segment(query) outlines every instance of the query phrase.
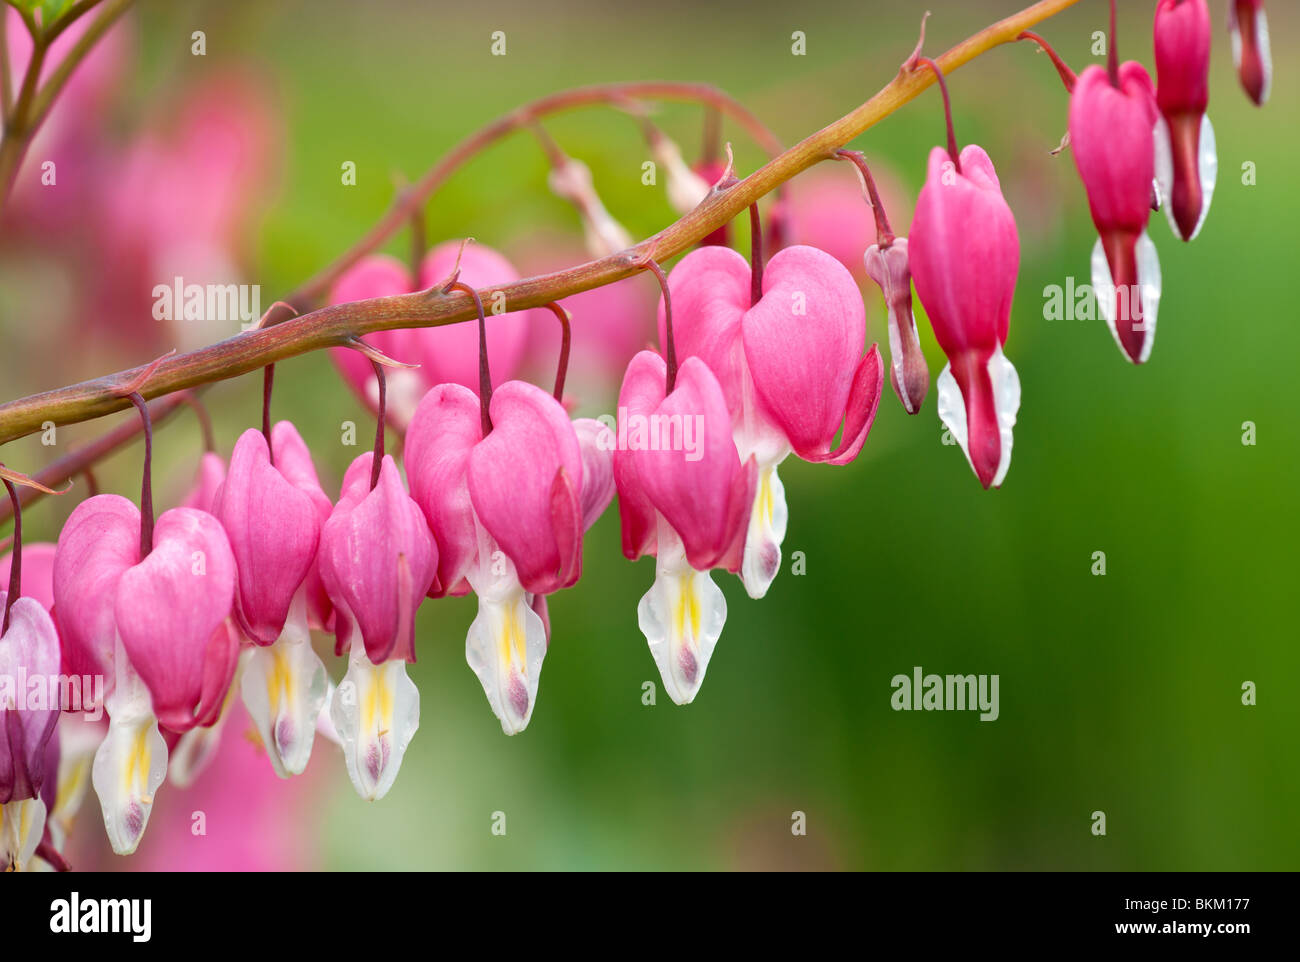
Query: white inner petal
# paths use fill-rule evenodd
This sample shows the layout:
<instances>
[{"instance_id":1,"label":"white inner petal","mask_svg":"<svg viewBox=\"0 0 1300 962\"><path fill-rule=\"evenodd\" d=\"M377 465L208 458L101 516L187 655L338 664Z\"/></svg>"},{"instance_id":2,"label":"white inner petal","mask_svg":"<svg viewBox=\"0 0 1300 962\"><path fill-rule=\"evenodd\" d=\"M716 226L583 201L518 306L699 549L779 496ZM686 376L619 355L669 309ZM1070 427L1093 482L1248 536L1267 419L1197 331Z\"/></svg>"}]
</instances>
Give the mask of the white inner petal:
<instances>
[{"instance_id":1,"label":"white inner petal","mask_svg":"<svg viewBox=\"0 0 1300 962\"><path fill-rule=\"evenodd\" d=\"M335 692L331 704L331 718L341 741L348 773L358 795L369 802L382 799L393 785L406 750L419 725L419 692L407 674L405 661L396 658L377 666L371 663L361 643L351 645L348 670Z\"/></svg>"},{"instance_id":2,"label":"white inner petal","mask_svg":"<svg viewBox=\"0 0 1300 962\"><path fill-rule=\"evenodd\" d=\"M234 695L235 687L233 682L223 703L217 722L208 727L197 726L182 734L170 754L168 768L168 779L171 784L182 789L189 787L208 765L214 756L219 745L229 705Z\"/></svg>"},{"instance_id":3,"label":"white inner petal","mask_svg":"<svg viewBox=\"0 0 1300 962\"><path fill-rule=\"evenodd\" d=\"M1202 203L1197 223L1188 241L1193 240L1199 233L1207 217L1217 180L1218 163L1216 138L1213 127L1207 115L1202 115L1198 146L1198 173L1202 194ZM1170 202L1174 175L1171 136L1164 116L1158 116L1154 132L1156 178L1161 204L1173 234L1181 239L1182 233L1175 219L1173 206Z\"/></svg>"},{"instance_id":4,"label":"white inner petal","mask_svg":"<svg viewBox=\"0 0 1300 962\"><path fill-rule=\"evenodd\" d=\"M1157 251L1147 232L1143 231L1136 244L1136 258L1140 293L1139 299L1142 318L1134 327L1145 335L1138 362L1143 363L1148 360L1153 346L1162 287L1162 278ZM1107 324L1118 347L1125 358L1131 360L1120 339L1115 320L1115 287L1100 237L1093 247L1091 259L1092 285L1100 313ZM1126 302L1131 301L1131 294L1124 294Z\"/></svg>"},{"instance_id":5,"label":"white inner petal","mask_svg":"<svg viewBox=\"0 0 1300 962\"><path fill-rule=\"evenodd\" d=\"M687 562L680 538L664 520L660 517L655 582L638 604L638 621L669 696L677 705L690 704L700 688L711 656L725 624L727 609L724 595L707 572L696 571Z\"/></svg>"},{"instance_id":6,"label":"white inner petal","mask_svg":"<svg viewBox=\"0 0 1300 962\"><path fill-rule=\"evenodd\" d=\"M1256 18L1257 27L1256 34L1256 42L1263 70L1263 84L1261 94L1261 104L1268 101L1272 85L1273 71L1270 42L1270 38L1265 11L1262 7L1257 11Z\"/></svg>"},{"instance_id":7,"label":"white inner petal","mask_svg":"<svg viewBox=\"0 0 1300 962\"><path fill-rule=\"evenodd\" d=\"M1175 235L1182 236L1173 217L1171 200L1174 175L1171 137L1168 125L1163 115L1157 115L1153 132L1154 142L1154 159L1155 179L1161 208L1164 212Z\"/></svg>"},{"instance_id":8,"label":"white inner petal","mask_svg":"<svg viewBox=\"0 0 1300 962\"><path fill-rule=\"evenodd\" d=\"M115 680L113 691L106 700L106 709L110 719L107 734L95 754L92 769L92 783L99 798L107 834L114 851L121 856L133 853L141 840L151 812L155 794L166 776L168 755L167 746L159 731L148 690L131 665L119 637L115 644L114 668Z\"/></svg>"},{"instance_id":9,"label":"white inner petal","mask_svg":"<svg viewBox=\"0 0 1300 962\"><path fill-rule=\"evenodd\" d=\"M91 721L76 713L64 713L57 726L55 735L60 741L60 754L55 808L49 815L51 838L56 850L62 851L64 843L71 830L74 819L90 788L92 764L97 750L103 739L103 732L97 721Z\"/></svg>"},{"instance_id":10,"label":"white inner petal","mask_svg":"<svg viewBox=\"0 0 1300 962\"><path fill-rule=\"evenodd\" d=\"M318 718L326 699L328 678L324 664L314 650L311 643L304 589L300 587L293 600L283 633L270 647L254 646L245 653L241 673L241 692L245 706L259 734L276 775L283 778L302 773L310 760ZM352 647L364 647L357 637Z\"/></svg>"},{"instance_id":11,"label":"white inner petal","mask_svg":"<svg viewBox=\"0 0 1300 962\"><path fill-rule=\"evenodd\" d=\"M1000 460L992 485L996 487L1002 484L1010 465L1013 441L1013 432L1021 400L1021 388L1017 371L1004 355L1000 344L990 357L987 367L991 380L1000 436ZM951 364L946 364L938 379L938 410L940 418L964 453L973 471L974 466L970 456L965 402L955 378L951 372Z\"/></svg>"},{"instance_id":12,"label":"white inner petal","mask_svg":"<svg viewBox=\"0 0 1300 962\"><path fill-rule=\"evenodd\" d=\"M1198 170L1201 183L1202 197L1202 204L1198 221L1189 240L1195 239L1202 229L1209 211L1217 179L1218 164L1216 139L1213 127L1208 115L1203 115L1199 139Z\"/></svg>"},{"instance_id":13,"label":"white inner petal","mask_svg":"<svg viewBox=\"0 0 1300 962\"><path fill-rule=\"evenodd\" d=\"M479 544L478 561L466 576L478 599L478 612L466 636L466 659L482 685L491 707L507 735L517 734L529 724L536 701L542 664L547 648L545 625L530 604L532 600L519 581L515 566L475 518Z\"/></svg>"},{"instance_id":14,"label":"white inner petal","mask_svg":"<svg viewBox=\"0 0 1300 962\"><path fill-rule=\"evenodd\" d=\"M776 463L759 466L758 482L747 531L741 573L742 581L750 597L756 599L764 597L780 568L782 543L787 530L788 512L783 485L779 477Z\"/></svg>"},{"instance_id":15,"label":"white inner petal","mask_svg":"<svg viewBox=\"0 0 1300 962\"><path fill-rule=\"evenodd\" d=\"M39 798L13 801L0 805L0 871L22 871L30 868L32 859L41 839L46 819L45 803Z\"/></svg>"}]
</instances>

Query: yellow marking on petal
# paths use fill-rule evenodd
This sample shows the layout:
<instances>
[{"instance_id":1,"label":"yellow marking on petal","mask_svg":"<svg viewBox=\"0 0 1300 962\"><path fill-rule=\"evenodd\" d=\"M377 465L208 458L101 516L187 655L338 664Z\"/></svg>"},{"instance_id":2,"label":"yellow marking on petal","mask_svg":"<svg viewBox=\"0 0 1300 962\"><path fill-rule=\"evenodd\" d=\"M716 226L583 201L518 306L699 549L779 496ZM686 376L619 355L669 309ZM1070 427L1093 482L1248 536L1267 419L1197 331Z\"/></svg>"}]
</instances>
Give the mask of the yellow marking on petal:
<instances>
[{"instance_id":1,"label":"yellow marking on petal","mask_svg":"<svg viewBox=\"0 0 1300 962\"><path fill-rule=\"evenodd\" d=\"M290 678L291 670L282 652L275 647L270 652L272 659L272 669L268 676L267 682L269 709L272 715L277 714L282 693L287 694L290 690Z\"/></svg>"},{"instance_id":2,"label":"yellow marking on petal","mask_svg":"<svg viewBox=\"0 0 1300 962\"><path fill-rule=\"evenodd\" d=\"M687 637L687 619L690 624L690 638L698 638L700 629L701 616L700 603L695 591L695 573L691 572L679 575L679 589L675 615L677 626L677 637L682 638Z\"/></svg>"},{"instance_id":3,"label":"yellow marking on petal","mask_svg":"<svg viewBox=\"0 0 1300 962\"><path fill-rule=\"evenodd\" d=\"M375 686L378 690L378 704L380 716L382 723L379 727L378 736L382 737L391 727L391 721L393 710L393 692L387 684L384 672L380 669L376 669Z\"/></svg>"},{"instance_id":4,"label":"yellow marking on petal","mask_svg":"<svg viewBox=\"0 0 1300 962\"><path fill-rule=\"evenodd\" d=\"M758 492L754 504L754 517L770 527L774 514L774 496L771 481L773 469L769 468L760 473Z\"/></svg>"},{"instance_id":5,"label":"yellow marking on petal","mask_svg":"<svg viewBox=\"0 0 1300 962\"><path fill-rule=\"evenodd\" d=\"M523 599L515 599L509 606L504 616L498 641L500 662L507 668L516 663L521 674L527 675L526 640L526 632L521 608Z\"/></svg>"},{"instance_id":6,"label":"yellow marking on petal","mask_svg":"<svg viewBox=\"0 0 1300 962\"><path fill-rule=\"evenodd\" d=\"M378 707L378 699L374 684L366 684L361 731L373 731L376 727L375 718Z\"/></svg>"},{"instance_id":7,"label":"yellow marking on petal","mask_svg":"<svg viewBox=\"0 0 1300 962\"><path fill-rule=\"evenodd\" d=\"M147 783L151 754L148 742L149 728L140 726L135 736L134 748L128 757L123 773L123 788L130 795L134 789Z\"/></svg>"}]
</instances>

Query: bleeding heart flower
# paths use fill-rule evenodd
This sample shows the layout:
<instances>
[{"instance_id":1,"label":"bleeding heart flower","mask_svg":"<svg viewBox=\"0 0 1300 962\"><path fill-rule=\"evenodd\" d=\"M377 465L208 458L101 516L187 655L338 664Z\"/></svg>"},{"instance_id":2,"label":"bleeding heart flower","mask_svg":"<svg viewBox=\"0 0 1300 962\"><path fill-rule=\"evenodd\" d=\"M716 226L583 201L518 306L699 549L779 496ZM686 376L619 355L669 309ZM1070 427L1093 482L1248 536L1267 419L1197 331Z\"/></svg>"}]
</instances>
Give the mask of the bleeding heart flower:
<instances>
[{"instance_id":1,"label":"bleeding heart flower","mask_svg":"<svg viewBox=\"0 0 1300 962\"><path fill-rule=\"evenodd\" d=\"M861 295L848 271L827 253L805 246L793 246L776 253L762 273L762 296L754 303L750 266L741 255L728 248L703 247L685 256L668 276L674 311L673 327L678 358L698 357L706 363L721 387L733 425L735 447L741 460L757 459L758 483L752 507L741 577L751 597L762 598L777 573L788 514L777 468L791 451L806 462L845 464L857 457L874 420L883 379L882 363L874 345L864 356L865 314ZM661 300L659 318L661 343L667 338L665 308ZM842 427L842 443L832 447Z\"/></svg>"},{"instance_id":2,"label":"bleeding heart flower","mask_svg":"<svg viewBox=\"0 0 1300 962\"><path fill-rule=\"evenodd\" d=\"M414 495L443 549L439 580L444 592L457 593L472 589L478 597L478 613L467 635L466 656L506 734L515 734L527 727L536 701L540 672L548 641L544 595L575 584L581 572L582 534L610 502L612 474L608 428L588 419L572 423L558 401L536 386L512 380L493 391L489 407L492 430L484 437L479 397L461 385L440 384L423 399L407 435L405 457Z\"/></svg>"},{"instance_id":3,"label":"bleeding heart flower","mask_svg":"<svg viewBox=\"0 0 1300 962\"><path fill-rule=\"evenodd\" d=\"M7 591L0 591L0 611L7 611L7 625L0 639L0 866L18 871L28 865L44 833L47 810L43 795L56 780L57 767L47 771L47 750L59 718L59 705L49 703L50 681L58 678L60 666L60 647L57 633L47 610L34 598L20 597L9 607Z\"/></svg>"},{"instance_id":4,"label":"bleeding heart flower","mask_svg":"<svg viewBox=\"0 0 1300 962\"><path fill-rule=\"evenodd\" d=\"M232 454L229 474L216 501L215 513L228 534L239 572L234 612L243 632L257 647L248 657L240 681L247 708L258 729L274 769L282 777L303 772L310 758L316 721L324 701L328 679L325 667L310 645L310 624L322 627L333 620L316 564L321 527L332 508L321 488L306 445L290 422L282 421L274 425L270 450L262 432L250 429L241 436Z\"/></svg>"},{"instance_id":5,"label":"bleeding heart flower","mask_svg":"<svg viewBox=\"0 0 1300 962\"><path fill-rule=\"evenodd\" d=\"M737 573L745 560L747 523L755 509L759 467L753 453L742 464L732 433L732 418L719 379L700 357L687 357L678 370L672 392L666 392L667 365L657 353L643 350L629 365L619 397L619 435L613 463L623 525L623 552L632 561L647 553L657 555L655 583L638 604L638 621L671 699L678 704L689 704L697 694L726 619L726 600L708 573L715 566ZM707 247L696 253L729 253L725 248ZM779 488L774 495L782 510Z\"/></svg>"},{"instance_id":6,"label":"bleeding heart flower","mask_svg":"<svg viewBox=\"0 0 1300 962\"><path fill-rule=\"evenodd\" d=\"M1207 115L1211 29L1210 14L1206 0L1159 0L1154 19L1154 49L1157 74L1156 101L1160 112L1155 131L1155 158L1156 176L1172 230L1184 241L1190 241L1199 233L1208 212L1217 176L1217 152L1213 127Z\"/></svg>"},{"instance_id":7,"label":"bleeding heart flower","mask_svg":"<svg viewBox=\"0 0 1300 962\"><path fill-rule=\"evenodd\" d=\"M935 147L930 154L927 179L918 199L909 239L910 264L916 288L936 336L949 361L938 379L938 408L940 417L965 453L983 487L1000 486L1010 465L1013 429L1020 401L1020 385L1015 369L1003 354L1019 263L1019 241L1014 217L1003 196L994 166L982 147L967 145L955 164L946 150Z\"/></svg>"},{"instance_id":8,"label":"bleeding heart flower","mask_svg":"<svg viewBox=\"0 0 1300 962\"><path fill-rule=\"evenodd\" d=\"M929 389L929 372L921 348L912 308L911 277L906 238L895 238L885 247L873 243L866 251L863 258L866 272L881 289L886 303L891 362L890 369L891 385L908 414L917 414Z\"/></svg>"},{"instance_id":9,"label":"bleeding heart flower","mask_svg":"<svg viewBox=\"0 0 1300 962\"><path fill-rule=\"evenodd\" d=\"M1159 260L1147 231L1155 166L1154 129L1157 113L1150 77L1141 65L1129 60L1118 67L1118 85L1113 84L1106 69L1094 64L1080 73L1070 103L1069 134L1073 155L1088 198L1092 218L1100 236L1092 254L1092 283L1101 312L1122 352L1135 364L1147 361L1153 344L1161 283Z\"/></svg>"},{"instance_id":10,"label":"bleeding heart flower","mask_svg":"<svg viewBox=\"0 0 1300 962\"><path fill-rule=\"evenodd\" d=\"M77 506L61 532L54 562L54 594L67 651L65 662L73 673L108 675L106 707L110 718L108 733L95 756L92 778L102 806L110 840L119 855L134 851L146 826L154 795L166 774L167 748L157 726L161 723L177 733L214 722L235 670L239 640L228 624L235 591L235 561L223 529L214 517L196 509L178 508L163 513L153 531L151 552L140 558L141 513L128 500L114 495L97 495Z\"/></svg>"},{"instance_id":11,"label":"bleeding heart flower","mask_svg":"<svg viewBox=\"0 0 1300 962\"><path fill-rule=\"evenodd\" d=\"M438 548L418 505L408 495L392 457L385 456L372 487L373 452L355 458L345 475L339 500L322 529L318 564L323 582L335 607L335 618L340 620L339 649L351 647L348 672L331 700L331 717L342 744L349 774L358 793L367 800L381 799L393 784L405 751L418 726L419 693L406 674L405 662L414 661L414 624L416 610L437 576ZM341 624L353 624L357 633L349 640Z\"/></svg>"},{"instance_id":12,"label":"bleeding heart flower","mask_svg":"<svg viewBox=\"0 0 1300 962\"><path fill-rule=\"evenodd\" d=\"M1273 72L1268 25L1263 0L1228 0L1229 26L1234 64L1243 88L1256 106L1262 106L1268 99L1271 89Z\"/></svg>"}]
</instances>

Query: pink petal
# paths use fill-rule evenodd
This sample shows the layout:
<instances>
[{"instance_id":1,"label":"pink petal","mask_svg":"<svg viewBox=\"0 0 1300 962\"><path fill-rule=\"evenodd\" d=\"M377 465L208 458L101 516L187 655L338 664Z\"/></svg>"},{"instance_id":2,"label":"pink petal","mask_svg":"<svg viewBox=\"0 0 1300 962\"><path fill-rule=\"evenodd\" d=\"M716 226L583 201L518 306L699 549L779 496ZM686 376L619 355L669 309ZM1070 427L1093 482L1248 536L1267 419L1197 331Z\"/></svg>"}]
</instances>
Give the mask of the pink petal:
<instances>
[{"instance_id":1,"label":"pink petal","mask_svg":"<svg viewBox=\"0 0 1300 962\"><path fill-rule=\"evenodd\" d=\"M521 583L528 592L547 593L571 585L577 576L570 557L575 541L580 551L582 514L577 507L583 468L577 436L565 410L551 395L531 384L512 380L494 391L490 407L493 429L470 453L467 474L470 496L478 519L516 566ZM558 510L551 490L561 469L566 473L568 485L573 489L574 511Z\"/></svg>"},{"instance_id":2,"label":"pink petal","mask_svg":"<svg viewBox=\"0 0 1300 962\"><path fill-rule=\"evenodd\" d=\"M45 766L46 748L59 716L58 705L43 709L0 708L0 804L39 796L46 776ZM44 682L58 677L60 666L59 640L53 623L45 609L36 600L24 596L17 599L10 610L8 630L0 640L0 678L7 678L15 689L19 684L20 670L25 671L27 680L39 679ZM7 601L7 592L0 590L0 611ZM16 698L24 693L12 691Z\"/></svg>"},{"instance_id":3,"label":"pink petal","mask_svg":"<svg viewBox=\"0 0 1300 962\"><path fill-rule=\"evenodd\" d=\"M744 359L740 342L742 316L750 309L751 293L750 264L731 248L709 245L690 252L674 267L669 276L674 316L674 344L679 364L693 355L704 361L715 374L723 390L729 410L737 417L742 405ZM661 297L658 318L661 350L666 351L666 320Z\"/></svg>"},{"instance_id":4,"label":"pink petal","mask_svg":"<svg viewBox=\"0 0 1300 962\"><path fill-rule=\"evenodd\" d=\"M377 665L393 657L414 661L414 614L438 571L438 551L422 512L406 492L392 456L385 456L376 488L368 488L373 454L368 452L354 460L345 477L340 499L322 530L319 561L322 580L339 613L357 623L370 661Z\"/></svg>"},{"instance_id":5,"label":"pink petal","mask_svg":"<svg viewBox=\"0 0 1300 962\"><path fill-rule=\"evenodd\" d=\"M615 485L613 469L613 453L616 440L612 430L606 425L593 418L574 419L573 426L579 442L583 468L580 488L584 531L590 528L609 505L615 493Z\"/></svg>"},{"instance_id":6,"label":"pink petal","mask_svg":"<svg viewBox=\"0 0 1300 962\"><path fill-rule=\"evenodd\" d=\"M413 498L423 511L438 547L439 562L438 575L433 587L435 597L445 594L462 594L469 590L464 577L477 557L478 543L466 474L470 452L482 437L478 397L471 391L459 384L444 384L433 388L420 403L407 431L403 455Z\"/></svg>"},{"instance_id":7,"label":"pink petal","mask_svg":"<svg viewBox=\"0 0 1300 962\"><path fill-rule=\"evenodd\" d=\"M796 453L807 460L826 460L845 413L865 339L865 311L861 294L849 271L830 255L811 247L797 246L784 249L772 258L763 275L763 297L744 316L742 328L745 360L767 417L782 429Z\"/></svg>"},{"instance_id":8,"label":"pink petal","mask_svg":"<svg viewBox=\"0 0 1300 962\"><path fill-rule=\"evenodd\" d=\"M674 390L651 413L660 417L658 432L649 421L650 443L633 450L634 463L646 496L682 539L688 561L695 570L706 570L724 562L739 564L739 547L743 547L745 524L752 501L757 472L752 461L742 468L731 433L731 423L722 389L712 372L699 357L690 357L680 366ZM671 425L680 424L683 444L675 444ZM694 450L684 443L688 429L699 443Z\"/></svg>"},{"instance_id":9,"label":"pink petal","mask_svg":"<svg viewBox=\"0 0 1300 962\"><path fill-rule=\"evenodd\" d=\"M285 477L272 463L263 433L250 428L238 439L231 457L229 472L214 510L227 534L238 565L238 588L235 611L242 629L256 644L271 645L282 632L292 598L307 576L315 560L321 522L312 497ZM289 464L301 470L301 454L289 443ZM297 435L289 425L288 432Z\"/></svg>"},{"instance_id":10,"label":"pink petal","mask_svg":"<svg viewBox=\"0 0 1300 962\"><path fill-rule=\"evenodd\" d=\"M100 674L106 677L106 689L113 685L114 674L112 670L116 637L115 610L119 578L139 560L140 513L133 503L118 495L104 494L89 498L76 507L60 533L54 561L53 590L56 606L59 610L59 628L64 647L64 670L70 674Z\"/></svg>"},{"instance_id":11,"label":"pink petal","mask_svg":"<svg viewBox=\"0 0 1300 962\"><path fill-rule=\"evenodd\" d=\"M648 418L665 398L666 365L662 357L651 351L641 351L629 363L620 392L618 403L619 436L624 440L617 444L613 456L613 473L619 500L623 553L631 560L656 552L657 530L657 512L644 491L633 452L625 445L630 418Z\"/></svg>"},{"instance_id":12,"label":"pink petal","mask_svg":"<svg viewBox=\"0 0 1300 962\"><path fill-rule=\"evenodd\" d=\"M118 630L131 663L150 690L158 723L180 733L196 725L195 711L205 699L205 677L224 674L228 687L230 652L220 646L212 650L213 637L231 612L235 596L236 578L235 559L224 531L215 517L197 509L177 508L163 513L155 526L153 551L122 575L118 584L115 612ZM207 701L211 702L213 683L209 679ZM220 664L209 670L210 655Z\"/></svg>"},{"instance_id":13,"label":"pink petal","mask_svg":"<svg viewBox=\"0 0 1300 962\"><path fill-rule=\"evenodd\" d=\"M23 543L21 573L22 577L21 596L36 599L47 611L52 611L54 606L53 583L53 571L56 545L49 542ZM0 559L0 591L7 591L13 556L11 552Z\"/></svg>"}]
</instances>

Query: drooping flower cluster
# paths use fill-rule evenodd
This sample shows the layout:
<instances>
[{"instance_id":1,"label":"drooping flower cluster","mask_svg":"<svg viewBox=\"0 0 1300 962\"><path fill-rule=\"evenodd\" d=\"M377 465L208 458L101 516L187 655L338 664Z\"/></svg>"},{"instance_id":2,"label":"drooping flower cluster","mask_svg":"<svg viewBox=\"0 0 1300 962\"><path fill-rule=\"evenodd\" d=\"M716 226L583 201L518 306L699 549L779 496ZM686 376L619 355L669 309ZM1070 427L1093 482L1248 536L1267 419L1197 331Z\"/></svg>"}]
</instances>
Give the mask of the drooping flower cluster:
<instances>
[{"instance_id":1,"label":"drooping flower cluster","mask_svg":"<svg viewBox=\"0 0 1300 962\"><path fill-rule=\"evenodd\" d=\"M563 392L571 332L560 304L523 310L480 295L519 278L495 250L450 241L431 249L413 271L387 256L366 257L335 280L332 303L418 292L472 297L479 326L385 331L332 351L342 377L377 415L376 446L349 464L335 500L325 492L308 446L291 422L271 423L268 367L262 425L239 436L227 464L209 449L189 496L155 520L150 482L152 435L140 380L124 391L144 419L146 447L140 506L116 494L94 494L75 508L54 545L21 545L20 506L6 473L16 524L12 557L0 560L0 678L89 678L77 706L52 703L0 684L0 866L22 868L37 858L57 867L74 791L64 792L58 771L89 767L112 849L127 854L138 847L163 780L186 785L213 753L223 714L237 691L275 774L286 779L307 769L318 732L339 745L354 790L372 802L390 792L420 722L420 693L406 671L417 655L417 611L426 600L475 594L478 610L466 630L465 656L505 734L522 733L533 717L552 630L547 597L579 582L585 535L618 495L624 556L655 556L655 580L636 606L636 620L671 700L684 705L696 699L727 618L727 599L711 571L735 573L750 599L765 598L779 572L790 515L779 469L791 455L810 464L848 465L862 452L883 392L884 362L868 334L857 263L885 297L891 385L908 415L921 411L931 380L912 308L912 284L947 362L936 379L937 413L984 489L1004 484L1021 397L1019 376L1005 353L1020 262L1020 237L992 160L980 145L958 146L941 68L917 51L903 70L932 69L943 92L948 145L931 149L908 237L895 237L862 154L836 152L857 165L878 232L847 255L799 243L762 256L794 211L778 199L765 234L752 208L750 260L728 247L721 227L666 273L645 255L636 264L659 279L658 347L639 351L625 364L614 422L571 417ZM1123 353L1136 364L1149 359L1161 289L1159 263L1147 230L1152 207L1164 206L1176 236L1190 242L1207 219L1218 160L1208 115L1209 14L1205 0L1159 0L1153 25L1157 84L1137 61L1119 63L1112 34L1109 63L1074 75L1056 58L1070 95L1069 136L1098 236L1091 263L1104 317ZM595 194L588 169L551 146L552 188L577 206L592 251L618 254L629 241ZM1262 3L1237 0L1230 5L1234 59L1254 102L1266 100L1272 73ZM693 172L664 136L647 126L650 148L666 172L671 204L684 211L734 182L730 167ZM547 309L561 321L561 363L553 392L517 378L533 328L548 324ZM106 712L108 723L56 738L59 709ZM405 433L401 466L384 448L388 425ZM312 633L333 635L333 666Z\"/></svg>"}]
</instances>

